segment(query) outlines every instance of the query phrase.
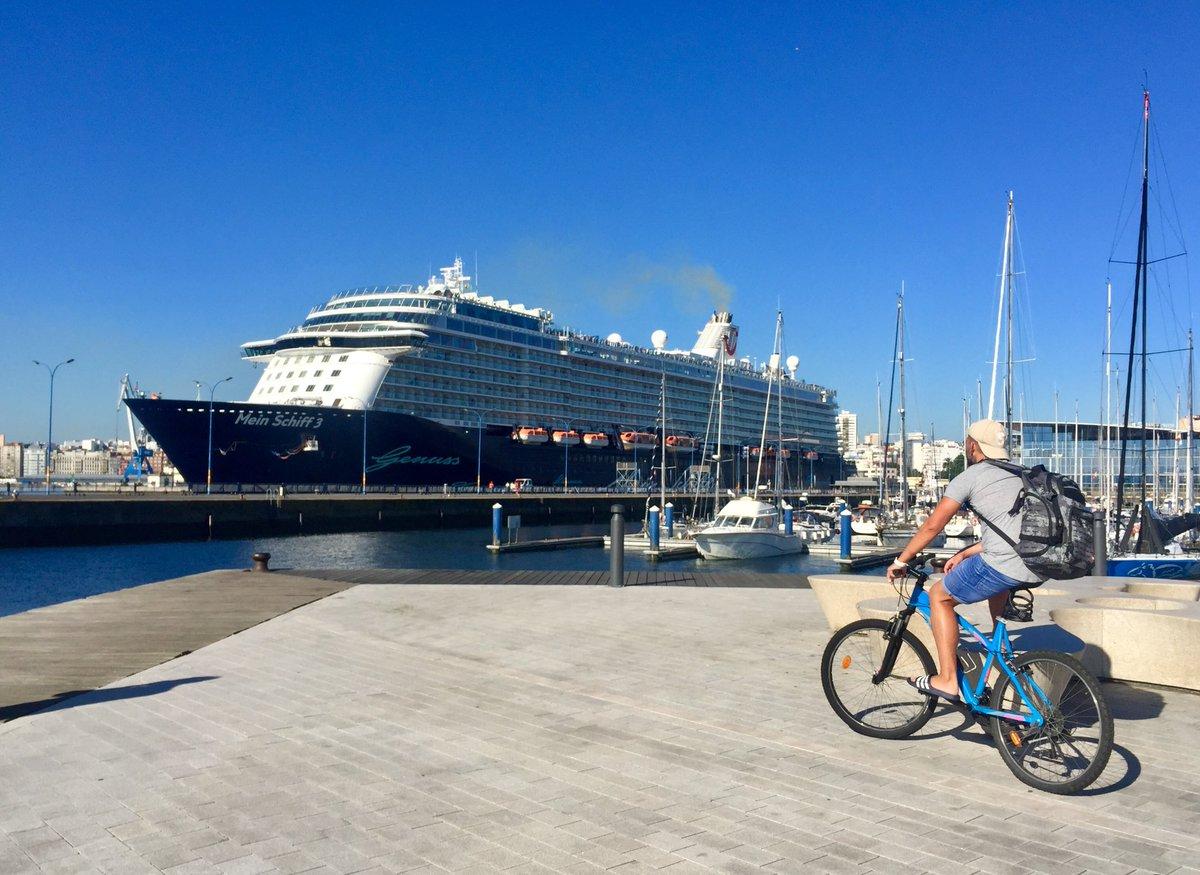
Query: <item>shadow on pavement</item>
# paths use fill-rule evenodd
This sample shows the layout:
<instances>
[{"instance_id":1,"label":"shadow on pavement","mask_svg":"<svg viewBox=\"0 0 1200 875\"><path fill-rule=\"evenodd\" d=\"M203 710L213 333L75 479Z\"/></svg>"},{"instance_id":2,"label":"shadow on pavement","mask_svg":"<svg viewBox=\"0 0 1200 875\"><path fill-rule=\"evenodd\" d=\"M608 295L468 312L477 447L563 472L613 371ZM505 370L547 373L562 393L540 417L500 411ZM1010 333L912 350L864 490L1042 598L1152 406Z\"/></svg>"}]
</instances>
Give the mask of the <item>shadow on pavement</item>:
<instances>
[{"instance_id":1,"label":"shadow on pavement","mask_svg":"<svg viewBox=\"0 0 1200 875\"><path fill-rule=\"evenodd\" d=\"M90 690L76 690L57 693L50 698L13 704L0 708L0 722L6 722L29 714L47 710L56 710L122 699L143 697L162 693L181 685L201 682L215 679L219 676L196 676L141 684Z\"/></svg>"},{"instance_id":2,"label":"shadow on pavement","mask_svg":"<svg viewBox=\"0 0 1200 875\"><path fill-rule=\"evenodd\" d=\"M1154 689L1118 682L1104 682L1103 692L1114 718L1120 720L1131 720L1152 719L1160 715L1164 707L1164 697Z\"/></svg>"}]
</instances>

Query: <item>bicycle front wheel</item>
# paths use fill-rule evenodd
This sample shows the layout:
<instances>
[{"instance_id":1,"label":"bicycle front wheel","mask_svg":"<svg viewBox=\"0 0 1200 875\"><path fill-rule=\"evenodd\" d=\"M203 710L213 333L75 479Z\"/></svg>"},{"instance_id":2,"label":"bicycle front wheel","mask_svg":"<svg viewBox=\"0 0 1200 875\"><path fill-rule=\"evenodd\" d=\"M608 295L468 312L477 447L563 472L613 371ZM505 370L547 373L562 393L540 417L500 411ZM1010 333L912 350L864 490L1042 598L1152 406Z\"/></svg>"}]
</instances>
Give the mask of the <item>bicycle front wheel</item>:
<instances>
[{"instance_id":1,"label":"bicycle front wheel","mask_svg":"<svg viewBox=\"0 0 1200 875\"><path fill-rule=\"evenodd\" d=\"M1021 690L1003 673L993 692L991 708L1030 718L1032 714L1031 703L1046 721L1040 728L1021 721L991 717L991 729L995 742L1006 764L1019 780L1040 790L1060 794L1075 793L1091 784L1107 767L1114 740L1113 720L1099 683L1075 657L1052 651L1034 651L1017 656L1012 662Z\"/></svg>"},{"instance_id":2,"label":"bicycle front wheel","mask_svg":"<svg viewBox=\"0 0 1200 875\"><path fill-rule=\"evenodd\" d=\"M888 644L885 634L891 622L880 619L866 619L851 623L834 633L823 654L821 666L822 685L829 703L840 718L856 732L873 737L894 739L906 737L921 728L931 718L936 702L907 684L907 677L936 674L934 662L927 648L907 629L903 631L893 669L877 684L873 678L880 667Z\"/></svg>"}]
</instances>

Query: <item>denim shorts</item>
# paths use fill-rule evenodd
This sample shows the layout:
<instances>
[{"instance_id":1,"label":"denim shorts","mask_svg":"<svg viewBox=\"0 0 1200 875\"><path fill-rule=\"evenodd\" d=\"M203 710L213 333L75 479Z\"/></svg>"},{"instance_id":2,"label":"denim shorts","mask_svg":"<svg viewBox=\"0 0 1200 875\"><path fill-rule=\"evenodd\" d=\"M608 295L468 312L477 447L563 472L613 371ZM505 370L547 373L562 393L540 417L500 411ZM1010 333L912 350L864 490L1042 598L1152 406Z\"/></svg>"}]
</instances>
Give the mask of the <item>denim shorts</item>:
<instances>
[{"instance_id":1,"label":"denim shorts","mask_svg":"<svg viewBox=\"0 0 1200 875\"><path fill-rule=\"evenodd\" d=\"M968 604L982 601L996 594L1015 588L1027 585L1004 574L988 566L978 553L963 560L942 578L942 583L949 595L961 604Z\"/></svg>"}]
</instances>

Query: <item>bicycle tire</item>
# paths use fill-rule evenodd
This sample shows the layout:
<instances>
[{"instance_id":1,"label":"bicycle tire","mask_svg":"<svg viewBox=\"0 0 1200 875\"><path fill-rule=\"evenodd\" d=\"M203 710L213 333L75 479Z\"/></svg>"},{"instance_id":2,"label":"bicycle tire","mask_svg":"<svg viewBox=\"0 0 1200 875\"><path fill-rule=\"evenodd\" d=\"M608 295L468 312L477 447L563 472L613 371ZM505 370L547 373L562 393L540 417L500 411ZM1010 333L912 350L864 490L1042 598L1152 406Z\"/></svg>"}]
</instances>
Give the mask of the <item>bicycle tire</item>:
<instances>
[{"instance_id":1,"label":"bicycle tire","mask_svg":"<svg viewBox=\"0 0 1200 875\"><path fill-rule=\"evenodd\" d=\"M896 674L911 669L918 674L913 660L905 657L905 646L912 652L921 674L936 674L935 664L927 648L907 629L903 631L901 649L890 677L876 685L870 680L881 660L884 643L883 633L891 626L890 621L879 619L865 619L850 623L834 633L824 651L821 663L822 684L827 700L837 715L854 731L874 738L895 739L907 737L921 728L932 717L936 704L935 700L920 693L906 683L906 676ZM847 703L838 688L837 678L853 668L860 684L865 680L864 692L876 692L874 704L864 712L861 697L852 703ZM881 719L896 719L900 721L891 725L874 725L861 719L859 715L868 713ZM841 653L852 640L857 654ZM896 693L896 701L889 703L884 697ZM869 641L874 633L878 633L878 641Z\"/></svg>"},{"instance_id":2,"label":"bicycle tire","mask_svg":"<svg viewBox=\"0 0 1200 875\"><path fill-rule=\"evenodd\" d=\"M1045 792L1060 794L1076 793L1093 783L1106 768L1114 742L1114 729L1111 711L1098 681L1075 657L1055 651L1030 651L1013 658L1011 665L1019 676L1038 666L1043 678L1038 683L1047 687L1046 678L1052 679L1046 694L1057 700L1047 727L1016 744L1013 734L1020 735L1018 724L995 717L990 718L992 736L1003 760L1016 777L1024 783ZM992 694L991 707L997 710L1019 711L1027 709L1019 698L1006 700L1013 681L1003 672ZM1076 775L1055 777L1053 772L1065 770L1067 757L1059 752L1059 744L1065 749L1079 751L1094 744L1095 752L1088 755L1088 763ZM1094 707L1094 716L1083 711L1084 700L1081 689ZM1065 674L1051 675L1049 668L1060 668ZM1067 712L1063 713L1063 702L1069 702Z\"/></svg>"}]
</instances>

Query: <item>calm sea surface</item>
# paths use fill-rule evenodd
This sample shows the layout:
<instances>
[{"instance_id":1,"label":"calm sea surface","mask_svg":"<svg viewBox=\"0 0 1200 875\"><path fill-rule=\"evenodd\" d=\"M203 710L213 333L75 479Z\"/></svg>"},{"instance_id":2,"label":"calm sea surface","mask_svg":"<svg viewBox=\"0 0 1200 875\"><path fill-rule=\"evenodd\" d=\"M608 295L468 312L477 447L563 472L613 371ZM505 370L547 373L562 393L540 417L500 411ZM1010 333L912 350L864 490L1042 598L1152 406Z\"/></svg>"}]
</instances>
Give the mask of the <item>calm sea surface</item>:
<instances>
[{"instance_id":1,"label":"calm sea surface","mask_svg":"<svg viewBox=\"0 0 1200 875\"><path fill-rule=\"evenodd\" d=\"M350 533L255 539L75 547L55 547L0 550L0 616L131 586L217 569L249 567L253 552L270 551L272 568L443 568L497 570L607 570L609 553L599 548L493 555L483 547L490 539L489 528L426 531ZM727 562L673 561L657 565L647 562L640 553L628 551L625 558L626 571L702 569L707 572L758 572L801 574L837 572L836 562L822 557L794 556L768 560ZM522 540L558 536L606 533L605 525L534 527L522 529Z\"/></svg>"}]
</instances>

